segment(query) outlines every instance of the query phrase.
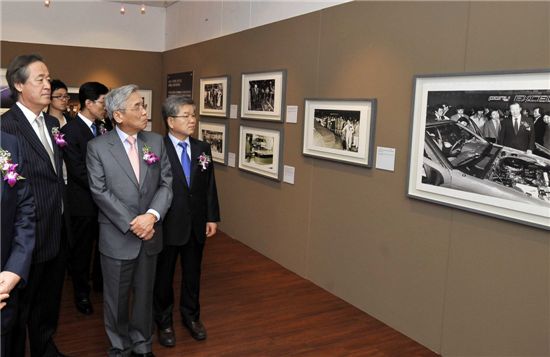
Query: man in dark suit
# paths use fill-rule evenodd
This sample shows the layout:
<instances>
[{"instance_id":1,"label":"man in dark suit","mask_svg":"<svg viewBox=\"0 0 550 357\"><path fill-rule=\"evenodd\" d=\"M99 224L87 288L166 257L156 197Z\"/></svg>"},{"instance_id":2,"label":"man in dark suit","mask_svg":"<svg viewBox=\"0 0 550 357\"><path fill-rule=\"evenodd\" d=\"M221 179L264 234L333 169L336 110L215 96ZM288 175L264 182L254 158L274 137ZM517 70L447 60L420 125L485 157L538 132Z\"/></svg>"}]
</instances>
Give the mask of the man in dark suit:
<instances>
[{"instance_id":1,"label":"man in dark suit","mask_svg":"<svg viewBox=\"0 0 550 357\"><path fill-rule=\"evenodd\" d=\"M144 132L147 122L147 114L136 85L127 85L111 91L105 98L106 111L116 124L115 130L98 137L88 143L86 162L92 196L99 209L98 219L100 226L99 245L104 285L104 319L106 331L112 346L108 356L152 356L152 315L153 289L157 257L162 249L162 229L161 221L170 206L172 195L172 174L162 137L156 133ZM132 312L128 311L132 299Z\"/></svg>"},{"instance_id":2,"label":"man in dark suit","mask_svg":"<svg viewBox=\"0 0 550 357\"><path fill-rule=\"evenodd\" d=\"M503 120L499 137L498 144L506 146L531 153L535 146L535 133L533 121L528 117L523 117L521 113L521 107L519 103L515 102L510 104L510 118Z\"/></svg>"},{"instance_id":3,"label":"man in dark suit","mask_svg":"<svg viewBox=\"0 0 550 357\"><path fill-rule=\"evenodd\" d=\"M32 258L32 254L35 243L35 211L34 200L26 179L20 179L10 183L3 179L9 174L8 170L2 169L1 192L1 255L0 286L1 342L1 356L15 356L11 350L11 331L18 309L18 289L24 286L28 278ZM2 152L2 167L7 159L7 153L10 154L11 163L15 165L20 163L20 155L16 138L1 131L0 145ZM23 177L20 165L14 171Z\"/></svg>"},{"instance_id":4,"label":"man in dark suit","mask_svg":"<svg viewBox=\"0 0 550 357\"><path fill-rule=\"evenodd\" d=\"M173 201L164 221L164 247L158 259L154 295L154 317L159 330L159 343L170 348L175 345L172 312L174 303L173 280L176 262L179 254L181 259L182 276L180 306L180 311L184 325L188 328L193 338L200 340L206 339L206 331L200 317L199 293L202 256L206 238L215 235L217 228L217 223L220 219L216 185L210 145L191 137L196 127L195 105L192 100L181 96L170 96L164 103L162 113L169 132L165 139L165 143L172 168L173 182Z\"/></svg>"},{"instance_id":5,"label":"man in dark suit","mask_svg":"<svg viewBox=\"0 0 550 357\"><path fill-rule=\"evenodd\" d=\"M53 337L57 329L65 265L65 242L61 236L64 184L62 173L62 159L59 145L63 145L62 138L54 134L59 126L59 121L41 110L50 103L50 76L46 65L39 55L23 55L15 58L7 68L6 76L8 84L16 102L1 118L2 130L17 137L22 153L22 159L26 178L33 194L36 208L36 240L27 287L21 293L21 306L13 332L13 356L24 356L25 350L26 330L28 326L31 356L63 356L56 348Z\"/></svg>"},{"instance_id":6,"label":"man in dark suit","mask_svg":"<svg viewBox=\"0 0 550 357\"><path fill-rule=\"evenodd\" d=\"M98 238L99 232L99 226L97 220L97 207L91 196L86 165L87 144L91 140L102 133L101 129L95 122L105 116L104 96L108 93L108 88L103 84L96 82L86 82L79 88L79 98L81 109L76 118L63 127L62 131L68 144L64 150L64 158L67 169L67 208L70 215L72 238L68 262L73 283L75 303L77 310L86 315L93 314L93 307L90 300L90 288L89 284L93 245Z\"/></svg>"}]
</instances>

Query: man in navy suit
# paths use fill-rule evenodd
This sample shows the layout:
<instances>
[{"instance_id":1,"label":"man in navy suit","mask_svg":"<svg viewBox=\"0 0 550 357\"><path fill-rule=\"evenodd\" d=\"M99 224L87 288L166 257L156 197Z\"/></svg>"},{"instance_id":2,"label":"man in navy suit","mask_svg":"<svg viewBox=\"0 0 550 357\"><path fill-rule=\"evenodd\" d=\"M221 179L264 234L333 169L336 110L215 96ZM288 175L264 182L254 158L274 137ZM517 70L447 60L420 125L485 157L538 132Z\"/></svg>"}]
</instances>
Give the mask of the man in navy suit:
<instances>
[{"instance_id":1,"label":"man in navy suit","mask_svg":"<svg viewBox=\"0 0 550 357\"><path fill-rule=\"evenodd\" d=\"M499 144L530 153L534 150L535 144L535 130L533 122L531 118L522 116L521 111L521 107L519 103L515 102L510 104L510 111L511 117L507 119L503 120L499 136L498 143Z\"/></svg>"},{"instance_id":2,"label":"man in navy suit","mask_svg":"<svg viewBox=\"0 0 550 357\"><path fill-rule=\"evenodd\" d=\"M172 204L163 223L164 237L164 247L158 259L154 293L154 317L159 330L159 341L162 346L171 347L175 345L172 312L174 304L173 279L177 259L180 255L182 272L181 295L179 305L183 323L195 340L205 340L206 330L200 318L200 306L199 302L201 263L206 238L215 235L217 228L217 223L220 219L217 193L210 144L191 138L196 128L196 107L192 100L182 96L172 96L166 99L162 109L162 114L169 132L164 141L171 166L173 179L172 185L173 195Z\"/></svg>"},{"instance_id":3,"label":"man in navy suit","mask_svg":"<svg viewBox=\"0 0 550 357\"><path fill-rule=\"evenodd\" d=\"M21 149L21 158L25 171L25 176L35 200L36 214L36 228L35 245L27 287L20 294L20 308L17 316L12 335L13 356L25 356L26 331L28 327L31 356L63 356L57 349L53 337L57 329L65 266L64 252L66 243L61 238L64 183L62 172L62 158L59 146L63 144L62 138L58 135L59 120L41 111L50 103L51 88L49 71L42 58L37 55L23 55L15 58L7 68L6 79L16 102L1 118L1 130L16 136Z\"/></svg>"},{"instance_id":4,"label":"man in navy suit","mask_svg":"<svg viewBox=\"0 0 550 357\"><path fill-rule=\"evenodd\" d=\"M2 172L1 189L1 259L0 282L1 346L1 356L14 356L10 348L12 327L17 313L18 305L18 289L26 284L28 277L32 258L32 254L35 243L35 210L34 201L27 180L23 179L11 184L4 180L6 172ZM12 164L20 164L20 155L16 138L11 135L1 132L0 145L2 150L10 153ZM19 165L15 171L23 177L21 167Z\"/></svg>"},{"instance_id":5,"label":"man in navy suit","mask_svg":"<svg viewBox=\"0 0 550 357\"><path fill-rule=\"evenodd\" d=\"M71 230L73 239L70 245L69 264L73 284L76 309L86 315L93 314L93 307L90 300L90 266L92 258L93 243L98 241L99 231L97 207L92 198L86 166L87 144L93 138L104 133L105 129L95 123L105 116L105 96L108 92L108 88L103 84L96 82L86 82L79 88L79 98L81 109L76 118L63 127L62 131L68 144L64 149L64 159L66 164L68 177L67 188L67 208L70 214ZM96 270L95 275L102 275Z\"/></svg>"}]
</instances>

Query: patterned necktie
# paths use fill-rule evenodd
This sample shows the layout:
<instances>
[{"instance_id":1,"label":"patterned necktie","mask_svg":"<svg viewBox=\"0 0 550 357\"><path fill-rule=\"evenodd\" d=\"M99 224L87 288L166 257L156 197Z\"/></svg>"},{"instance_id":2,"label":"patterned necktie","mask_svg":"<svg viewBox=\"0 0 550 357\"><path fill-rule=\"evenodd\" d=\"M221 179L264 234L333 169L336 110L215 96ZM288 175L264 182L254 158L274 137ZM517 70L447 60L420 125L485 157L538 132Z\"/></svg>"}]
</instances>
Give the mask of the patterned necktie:
<instances>
[{"instance_id":1,"label":"patterned necktie","mask_svg":"<svg viewBox=\"0 0 550 357\"><path fill-rule=\"evenodd\" d=\"M188 155L187 154L187 143L185 142L180 142L179 141L178 146L182 147L183 150L181 156L181 163L184 173L188 186L190 186L190 179L191 163Z\"/></svg>"},{"instance_id":2,"label":"patterned necktie","mask_svg":"<svg viewBox=\"0 0 550 357\"><path fill-rule=\"evenodd\" d=\"M55 172L57 173L53 151L48 141L47 141L44 122L44 118L42 116L38 116L35 121L36 121L37 126L38 126L39 138L50 158L53 167Z\"/></svg>"},{"instance_id":3,"label":"patterned necktie","mask_svg":"<svg viewBox=\"0 0 550 357\"><path fill-rule=\"evenodd\" d=\"M139 160L137 150L137 145L136 140L137 139L132 136L128 136L126 140L130 145L130 148L128 152L128 156L134 172L137 180L139 184Z\"/></svg>"},{"instance_id":4,"label":"patterned necktie","mask_svg":"<svg viewBox=\"0 0 550 357\"><path fill-rule=\"evenodd\" d=\"M97 137L97 125L94 123L92 123L90 127L95 138L96 135Z\"/></svg>"}]
</instances>

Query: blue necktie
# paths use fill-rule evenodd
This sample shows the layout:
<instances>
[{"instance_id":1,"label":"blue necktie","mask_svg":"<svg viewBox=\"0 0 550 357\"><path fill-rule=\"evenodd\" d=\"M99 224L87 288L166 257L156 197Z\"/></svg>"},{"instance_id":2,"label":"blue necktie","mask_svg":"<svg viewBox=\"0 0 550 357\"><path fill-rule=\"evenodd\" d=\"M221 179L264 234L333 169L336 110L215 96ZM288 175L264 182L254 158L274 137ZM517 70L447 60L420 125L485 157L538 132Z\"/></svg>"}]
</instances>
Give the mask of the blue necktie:
<instances>
[{"instance_id":1,"label":"blue necktie","mask_svg":"<svg viewBox=\"0 0 550 357\"><path fill-rule=\"evenodd\" d=\"M96 135L97 137L97 127L95 123L92 123L91 127L90 125L93 134L95 138Z\"/></svg>"},{"instance_id":2,"label":"blue necktie","mask_svg":"<svg viewBox=\"0 0 550 357\"><path fill-rule=\"evenodd\" d=\"M181 163L188 186L190 186L190 179L191 163L188 155L187 154L187 143L185 142L179 142L178 145L183 148L183 150L181 156Z\"/></svg>"}]
</instances>

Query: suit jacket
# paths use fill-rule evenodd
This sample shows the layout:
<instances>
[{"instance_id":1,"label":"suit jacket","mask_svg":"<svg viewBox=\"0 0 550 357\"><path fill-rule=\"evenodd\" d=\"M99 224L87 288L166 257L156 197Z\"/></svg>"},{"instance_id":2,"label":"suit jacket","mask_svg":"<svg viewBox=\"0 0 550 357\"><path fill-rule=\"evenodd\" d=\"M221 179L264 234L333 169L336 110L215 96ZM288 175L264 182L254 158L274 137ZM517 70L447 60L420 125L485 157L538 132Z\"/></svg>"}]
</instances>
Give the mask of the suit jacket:
<instances>
[{"instance_id":1,"label":"suit jacket","mask_svg":"<svg viewBox=\"0 0 550 357\"><path fill-rule=\"evenodd\" d=\"M65 125L61 130L65 135L65 139L68 144L64 149L64 158L67 170L67 197L68 209L71 216L85 216L92 217L97 216L97 207L92 198L88 178L86 163L87 148L88 142L94 138L93 133L84 121L79 116Z\"/></svg>"},{"instance_id":2,"label":"suit jacket","mask_svg":"<svg viewBox=\"0 0 550 357\"><path fill-rule=\"evenodd\" d=\"M28 278L32 258L32 254L35 243L35 210L34 199L31 193L30 188L26 179L17 181L17 183L11 188L2 177L1 184L1 271L10 271L20 276L23 282ZM5 150L11 153L12 162L16 164L20 162L21 154L18 146L16 137L2 132L0 140L0 147ZM26 178L26 173L22 172L22 167L18 165L17 172Z\"/></svg>"},{"instance_id":3,"label":"suit jacket","mask_svg":"<svg viewBox=\"0 0 550 357\"><path fill-rule=\"evenodd\" d=\"M25 169L25 176L35 201L36 213L36 242L33 254L33 263L40 263L55 258L59 251L61 243L62 211L62 203L64 191L64 181L62 175L62 154L51 133L53 127L59 127L59 121L48 114L44 114L46 128L52 142L56 171L54 171L49 155L30 124L19 107L15 103L9 111L3 114L0 121L2 130L16 136L22 152L22 163Z\"/></svg>"},{"instance_id":4,"label":"suit jacket","mask_svg":"<svg viewBox=\"0 0 550 357\"><path fill-rule=\"evenodd\" d=\"M162 137L156 133L142 132L138 133L138 153L140 157L140 179L138 184L133 170L124 146L119 137L117 131L113 130L106 134L98 137L88 143L87 156L86 162L90 187L93 198L99 208L98 219L100 225L99 248L101 253L115 259L133 259L137 257L142 245L148 255L158 254L162 249L162 225L160 221L155 224L155 233L152 239L147 241L142 241L130 231L130 223L136 216L146 213L148 209L155 209L160 215L161 221L170 205L172 197L172 174ZM149 166L141 157L144 145L150 146L152 152L160 156L160 161Z\"/></svg>"},{"instance_id":5,"label":"suit jacket","mask_svg":"<svg viewBox=\"0 0 550 357\"><path fill-rule=\"evenodd\" d=\"M216 222L220 220L219 207L214 172L213 162L210 162L205 170L198 163L198 159L201 154L205 154L212 158L210 144L190 137L191 159L191 169L190 188L187 183L180 160L170 138L166 135L165 144L172 169L173 179L173 198L171 206L164 221L164 245L183 245L189 241L192 232L200 243L204 243L205 239L206 222Z\"/></svg>"},{"instance_id":6,"label":"suit jacket","mask_svg":"<svg viewBox=\"0 0 550 357\"><path fill-rule=\"evenodd\" d=\"M535 131L533 121L529 118L521 117L518 133L516 135L513 125L513 120L511 117L503 120L501 123L501 129L498 141L499 144L524 151L530 150L534 150L535 144Z\"/></svg>"},{"instance_id":7,"label":"suit jacket","mask_svg":"<svg viewBox=\"0 0 550 357\"><path fill-rule=\"evenodd\" d=\"M544 135L546 130L547 124L543 122L543 117L541 116L534 122L535 138L535 142L541 145L544 145Z\"/></svg>"}]
</instances>

